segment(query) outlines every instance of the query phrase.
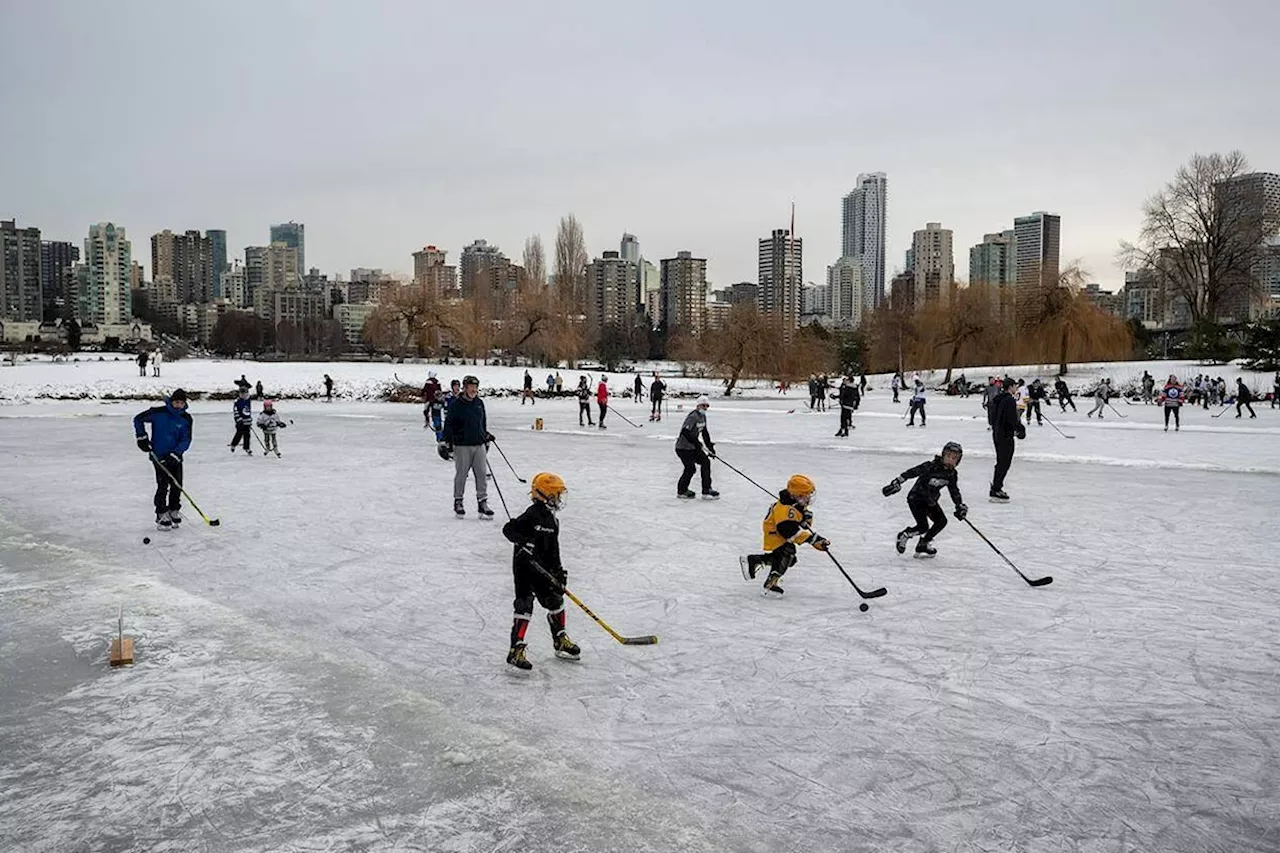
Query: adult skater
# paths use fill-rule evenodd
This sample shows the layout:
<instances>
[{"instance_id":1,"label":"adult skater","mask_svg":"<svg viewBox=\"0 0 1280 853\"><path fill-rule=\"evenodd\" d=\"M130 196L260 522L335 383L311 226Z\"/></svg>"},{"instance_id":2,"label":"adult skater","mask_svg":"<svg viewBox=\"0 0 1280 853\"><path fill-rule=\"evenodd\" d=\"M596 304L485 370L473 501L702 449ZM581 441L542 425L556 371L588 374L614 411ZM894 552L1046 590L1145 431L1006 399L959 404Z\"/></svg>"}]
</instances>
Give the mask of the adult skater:
<instances>
[{"instance_id":1,"label":"adult skater","mask_svg":"<svg viewBox=\"0 0 1280 853\"><path fill-rule=\"evenodd\" d=\"M1244 383L1243 378L1237 378L1236 406L1237 412L1236 418L1242 418L1242 407L1248 408L1250 414L1250 418L1256 418L1256 414L1253 409L1251 404L1254 398L1253 394L1249 387Z\"/></svg>"},{"instance_id":2,"label":"adult skater","mask_svg":"<svg viewBox=\"0 0 1280 853\"><path fill-rule=\"evenodd\" d=\"M1110 388L1108 379L1104 378L1099 383L1094 392L1095 403L1094 408L1087 413L1087 417L1091 417L1096 413L1100 421L1104 416L1104 409L1107 403L1109 396Z\"/></svg>"},{"instance_id":3,"label":"adult skater","mask_svg":"<svg viewBox=\"0 0 1280 853\"><path fill-rule=\"evenodd\" d=\"M466 375L462 381L462 393L449 407L446 422L446 441L455 462L454 495L454 512L458 518L465 516L463 502L469 471L474 475L477 501L477 511L482 519L492 519L494 513L487 505L487 446L494 438L487 430L487 420L483 400L479 398L479 379L473 375Z\"/></svg>"},{"instance_id":4,"label":"adult skater","mask_svg":"<svg viewBox=\"0 0 1280 853\"><path fill-rule=\"evenodd\" d=\"M267 453L274 452L277 458L281 457L278 444L277 431L285 428L287 424L274 408L274 401L269 399L264 401L263 408L256 421L257 425L263 432L264 452L264 459Z\"/></svg>"},{"instance_id":5,"label":"adult skater","mask_svg":"<svg viewBox=\"0 0 1280 853\"><path fill-rule=\"evenodd\" d=\"M847 376L842 378L841 384L837 396L840 412L839 428L835 437L847 437L850 429L854 428L851 423L854 410L858 409L859 393L857 385Z\"/></svg>"},{"instance_id":6,"label":"adult skater","mask_svg":"<svg viewBox=\"0 0 1280 853\"><path fill-rule=\"evenodd\" d=\"M1147 405L1153 404L1154 400L1154 389L1155 381L1149 371L1145 370L1141 382L1143 403Z\"/></svg>"},{"instance_id":7,"label":"adult skater","mask_svg":"<svg viewBox=\"0 0 1280 853\"><path fill-rule=\"evenodd\" d=\"M1172 414L1175 424L1175 432L1180 430L1180 408L1185 401L1186 393L1184 388L1177 380L1176 376L1171 373L1156 402L1164 408L1164 432L1168 431L1170 415Z\"/></svg>"},{"instance_id":8,"label":"adult skater","mask_svg":"<svg viewBox=\"0 0 1280 853\"><path fill-rule=\"evenodd\" d=\"M533 396L532 379L530 372L526 369L523 376L523 382L521 400L522 407L527 400L536 406L536 401Z\"/></svg>"},{"instance_id":9,"label":"adult skater","mask_svg":"<svg viewBox=\"0 0 1280 853\"><path fill-rule=\"evenodd\" d=\"M432 427L432 410L442 390L436 371L431 370L422 390L424 421L424 429Z\"/></svg>"},{"instance_id":10,"label":"adult skater","mask_svg":"<svg viewBox=\"0 0 1280 853\"><path fill-rule=\"evenodd\" d=\"M141 451L148 454L155 474L156 490L154 495L155 523L159 529L171 529L181 524L181 487L183 480L183 455L189 447L192 439L192 420L187 408L187 394L179 387L160 405L146 409L134 417L133 421L136 443ZM147 437L146 424L151 424L151 436Z\"/></svg>"},{"instance_id":11,"label":"adult skater","mask_svg":"<svg viewBox=\"0 0 1280 853\"><path fill-rule=\"evenodd\" d=\"M325 388L326 402L331 402L333 390L334 382L330 375L326 373L323 380ZM434 377L434 371L429 375Z\"/></svg>"},{"instance_id":12,"label":"adult skater","mask_svg":"<svg viewBox=\"0 0 1280 853\"><path fill-rule=\"evenodd\" d=\"M653 372L653 380L650 385L650 394L651 408L650 421L661 421L662 415L662 404L665 396L666 384L657 372Z\"/></svg>"},{"instance_id":13,"label":"adult skater","mask_svg":"<svg viewBox=\"0 0 1280 853\"><path fill-rule=\"evenodd\" d=\"M1280 403L1280 370L1278 370L1273 380L1273 391L1271 399L1271 408L1276 408Z\"/></svg>"},{"instance_id":14,"label":"adult skater","mask_svg":"<svg viewBox=\"0 0 1280 853\"><path fill-rule=\"evenodd\" d=\"M1015 439L1025 439L1026 433L1017 412L1016 402L1010 391L1017 385L1012 378L1006 377L999 392L991 404L991 414L993 439L996 455L996 460L988 497L994 502L1007 502L1011 499L1003 489L1004 481L1012 462L1015 448Z\"/></svg>"},{"instance_id":15,"label":"adult skater","mask_svg":"<svg viewBox=\"0 0 1280 853\"><path fill-rule=\"evenodd\" d=\"M152 373L153 377L160 377L163 358L162 350L157 348L152 355L151 358Z\"/></svg>"},{"instance_id":16,"label":"adult skater","mask_svg":"<svg viewBox=\"0 0 1280 853\"><path fill-rule=\"evenodd\" d=\"M940 455L904 471L882 489L882 494L887 497L899 491L906 480L916 477L916 481L909 493L906 501L916 523L898 533L895 546L898 553L903 554L910 539L915 536L921 536L914 553L916 558L931 558L937 553L931 542L947 525L948 521L939 503L942 486L946 487L955 505L955 517L963 522L967 515L967 508L962 499L958 486L957 468L963 456L963 450L959 443L951 441L945 444Z\"/></svg>"},{"instance_id":17,"label":"adult skater","mask_svg":"<svg viewBox=\"0 0 1280 853\"><path fill-rule=\"evenodd\" d=\"M891 381L891 386L894 403L900 403L899 395L903 382L901 373L895 372Z\"/></svg>"},{"instance_id":18,"label":"adult skater","mask_svg":"<svg viewBox=\"0 0 1280 853\"><path fill-rule=\"evenodd\" d=\"M563 380L561 375L557 369L555 376L555 391L557 395L561 394L563 390Z\"/></svg>"},{"instance_id":19,"label":"adult skater","mask_svg":"<svg viewBox=\"0 0 1280 853\"><path fill-rule=\"evenodd\" d=\"M1036 377L1028 388L1027 397L1026 420L1029 426L1034 412L1038 425L1043 426L1043 416L1041 410L1041 402L1047 398L1047 392L1040 379Z\"/></svg>"},{"instance_id":20,"label":"adult skater","mask_svg":"<svg viewBox=\"0 0 1280 853\"><path fill-rule=\"evenodd\" d=\"M148 352L144 350L137 355L136 362L139 369L139 377L145 377L147 376L146 370L149 358Z\"/></svg>"},{"instance_id":21,"label":"adult skater","mask_svg":"<svg viewBox=\"0 0 1280 853\"><path fill-rule=\"evenodd\" d=\"M599 381L596 391L596 396L599 412L599 416L598 429L606 429L605 420L608 409L609 394L606 375L602 374Z\"/></svg>"},{"instance_id":22,"label":"adult skater","mask_svg":"<svg viewBox=\"0 0 1280 853\"><path fill-rule=\"evenodd\" d=\"M922 427L926 426L927 420L925 409L926 402L925 393L925 387L922 381L917 380L914 387L913 395L909 404L909 419L907 425L909 427L914 427L914 422L917 411L919 413Z\"/></svg>"},{"instance_id":23,"label":"adult skater","mask_svg":"<svg viewBox=\"0 0 1280 853\"><path fill-rule=\"evenodd\" d=\"M1065 413L1067 406L1070 405L1073 412L1078 410L1075 404L1070 390L1062 376L1058 376L1055 380L1054 385L1061 411Z\"/></svg>"},{"instance_id":24,"label":"adult skater","mask_svg":"<svg viewBox=\"0 0 1280 853\"><path fill-rule=\"evenodd\" d=\"M634 400L638 403L643 403L644 385L643 380L639 372L637 372L634 378L633 389Z\"/></svg>"},{"instance_id":25,"label":"adult skater","mask_svg":"<svg viewBox=\"0 0 1280 853\"><path fill-rule=\"evenodd\" d=\"M762 566L769 565L770 571L763 585L763 593L771 597L780 597L785 593L779 582L787 570L797 562L797 546L808 543L817 550L826 552L831 542L813 531L811 527L813 515L809 508L816 494L816 487L811 478L801 474L793 474L788 480L785 488L778 493L778 499L770 506L762 525L764 553L741 556L738 560L745 580L753 580Z\"/></svg>"},{"instance_id":26,"label":"adult skater","mask_svg":"<svg viewBox=\"0 0 1280 853\"><path fill-rule=\"evenodd\" d=\"M264 399L264 388L261 380L257 380L255 387L255 391L257 399Z\"/></svg>"},{"instance_id":27,"label":"adult skater","mask_svg":"<svg viewBox=\"0 0 1280 853\"><path fill-rule=\"evenodd\" d=\"M590 409L591 391L588 385L588 378L584 375L580 377L578 385L575 391L579 406L578 414L579 420L579 427L584 426L583 421L585 415L586 425L595 426Z\"/></svg>"},{"instance_id":28,"label":"adult skater","mask_svg":"<svg viewBox=\"0 0 1280 853\"><path fill-rule=\"evenodd\" d=\"M982 392L982 404L987 413L988 425L988 430L992 429L995 412L993 403L996 397L1002 389L1000 381L996 377L991 376L987 385Z\"/></svg>"},{"instance_id":29,"label":"adult skater","mask_svg":"<svg viewBox=\"0 0 1280 853\"><path fill-rule=\"evenodd\" d=\"M708 431L706 412L710 405L708 397L704 394L698 398L694 409L686 416L675 445L675 451L684 466L677 485L678 498L691 499L697 497L689 488L696 467L700 469L702 495L704 499L717 499L720 493L712 488L710 465L710 459L716 457L715 448Z\"/></svg>"},{"instance_id":30,"label":"adult skater","mask_svg":"<svg viewBox=\"0 0 1280 853\"><path fill-rule=\"evenodd\" d=\"M249 391L253 387L242 372L242 376L234 383L240 391Z\"/></svg>"},{"instance_id":31,"label":"adult skater","mask_svg":"<svg viewBox=\"0 0 1280 853\"><path fill-rule=\"evenodd\" d=\"M238 444L243 443L244 452L248 455L253 455L250 443L250 434L252 430L253 420L252 408L248 387L242 387L239 392L237 398L233 403L233 422L235 429L232 441L228 446L233 454Z\"/></svg>"}]
</instances>

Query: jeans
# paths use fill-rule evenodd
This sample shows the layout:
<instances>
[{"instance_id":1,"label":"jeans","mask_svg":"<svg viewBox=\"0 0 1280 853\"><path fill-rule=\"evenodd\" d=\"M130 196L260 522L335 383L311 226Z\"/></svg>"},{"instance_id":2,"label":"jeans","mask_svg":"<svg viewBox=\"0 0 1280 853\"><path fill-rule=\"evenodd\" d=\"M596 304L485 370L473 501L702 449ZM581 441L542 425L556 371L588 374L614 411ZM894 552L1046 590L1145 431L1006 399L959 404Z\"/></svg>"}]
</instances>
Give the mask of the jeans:
<instances>
[{"instance_id":1,"label":"jeans","mask_svg":"<svg viewBox=\"0 0 1280 853\"><path fill-rule=\"evenodd\" d=\"M487 451L485 445L455 445L454 450L455 471L454 486L454 501L460 501L464 498L468 473L474 473L477 502L484 503L487 499Z\"/></svg>"}]
</instances>

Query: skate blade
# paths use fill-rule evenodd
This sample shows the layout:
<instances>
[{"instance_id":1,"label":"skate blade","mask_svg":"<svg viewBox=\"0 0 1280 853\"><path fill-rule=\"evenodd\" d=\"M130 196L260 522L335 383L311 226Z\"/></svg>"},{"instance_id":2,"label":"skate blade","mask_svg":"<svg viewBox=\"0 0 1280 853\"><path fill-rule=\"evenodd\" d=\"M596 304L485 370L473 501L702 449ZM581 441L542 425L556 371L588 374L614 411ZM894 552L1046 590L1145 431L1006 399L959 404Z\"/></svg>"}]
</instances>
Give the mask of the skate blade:
<instances>
[{"instance_id":1,"label":"skate blade","mask_svg":"<svg viewBox=\"0 0 1280 853\"><path fill-rule=\"evenodd\" d=\"M746 556L740 556L739 561L740 569L744 580L749 581L754 579L750 574L748 561Z\"/></svg>"},{"instance_id":2,"label":"skate blade","mask_svg":"<svg viewBox=\"0 0 1280 853\"><path fill-rule=\"evenodd\" d=\"M919 560L926 559L932 559L937 555L920 552L913 555L915 559Z\"/></svg>"},{"instance_id":3,"label":"skate blade","mask_svg":"<svg viewBox=\"0 0 1280 853\"><path fill-rule=\"evenodd\" d=\"M509 676L518 679L526 679L531 677L533 670L531 669L523 669L509 663L504 665Z\"/></svg>"},{"instance_id":4,"label":"skate blade","mask_svg":"<svg viewBox=\"0 0 1280 853\"><path fill-rule=\"evenodd\" d=\"M1005 498L1001 498L989 497L989 502L994 503L1001 504L1005 504L1009 503L1010 499Z\"/></svg>"},{"instance_id":5,"label":"skate blade","mask_svg":"<svg viewBox=\"0 0 1280 853\"><path fill-rule=\"evenodd\" d=\"M572 655L568 653L557 650L553 652L558 659L573 662L580 662L580 655Z\"/></svg>"},{"instance_id":6,"label":"skate blade","mask_svg":"<svg viewBox=\"0 0 1280 853\"><path fill-rule=\"evenodd\" d=\"M479 520L486 521L493 521L495 517L493 514L485 515L482 514L478 516Z\"/></svg>"},{"instance_id":7,"label":"skate blade","mask_svg":"<svg viewBox=\"0 0 1280 853\"><path fill-rule=\"evenodd\" d=\"M721 496L717 495L710 495L705 494L701 495L701 500L719 500Z\"/></svg>"},{"instance_id":8,"label":"skate blade","mask_svg":"<svg viewBox=\"0 0 1280 853\"><path fill-rule=\"evenodd\" d=\"M767 589L762 589L762 596L767 599L783 599L783 593L775 590L765 588Z\"/></svg>"}]
</instances>

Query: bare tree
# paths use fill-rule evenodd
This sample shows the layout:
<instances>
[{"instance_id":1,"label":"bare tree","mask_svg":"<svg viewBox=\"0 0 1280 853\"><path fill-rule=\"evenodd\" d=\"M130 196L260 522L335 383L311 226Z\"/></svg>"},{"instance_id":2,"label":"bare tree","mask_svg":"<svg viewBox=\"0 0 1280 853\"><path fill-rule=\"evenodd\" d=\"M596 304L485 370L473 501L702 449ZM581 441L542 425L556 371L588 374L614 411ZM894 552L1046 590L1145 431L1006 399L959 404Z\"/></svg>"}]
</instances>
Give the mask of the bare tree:
<instances>
[{"instance_id":1,"label":"bare tree","mask_svg":"<svg viewBox=\"0 0 1280 853\"><path fill-rule=\"evenodd\" d=\"M580 309L585 305L586 296L585 277L585 270L589 261L582 226L572 213L560 220L555 243L555 286L560 293L568 297L572 305Z\"/></svg>"},{"instance_id":2,"label":"bare tree","mask_svg":"<svg viewBox=\"0 0 1280 853\"><path fill-rule=\"evenodd\" d=\"M1196 155L1178 170L1173 180L1143 204L1144 221L1136 243L1122 242L1118 258L1127 268L1148 271L1160 282L1167 296L1184 303L1194 324L1217 321L1223 308L1238 299L1251 297L1258 289L1257 261L1263 242L1280 228L1248 180L1240 180L1250 169L1244 154L1234 151L1227 154Z\"/></svg>"},{"instance_id":3,"label":"bare tree","mask_svg":"<svg viewBox=\"0 0 1280 853\"><path fill-rule=\"evenodd\" d=\"M541 287L546 285L547 281L546 261L543 244L540 235L534 234L527 238L524 245L522 261L524 282L533 287Z\"/></svg>"},{"instance_id":4,"label":"bare tree","mask_svg":"<svg viewBox=\"0 0 1280 853\"><path fill-rule=\"evenodd\" d=\"M770 325L767 318L758 313L755 304L739 303L731 308L724 323L719 329L705 333L703 337L704 354L713 369L728 374L724 395L728 397L744 373L751 375L762 369L769 354L776 352L770 345Z\"/></svg>"},{"instance_id":5,"label":"bare tree","mask_svg":"<svg viewBox=\"0 0 1280 853\"><path fill-rule=\"evenodd\" d=\"M946 372L943 380L944 384L950 384L953 371L962 350L966 344L980 337L990 328L994 321L992 305L989 296L982 287L957 289L952 306L942 309L941 333L936 348L949 347Z\"/></svg>"}]
</instances>

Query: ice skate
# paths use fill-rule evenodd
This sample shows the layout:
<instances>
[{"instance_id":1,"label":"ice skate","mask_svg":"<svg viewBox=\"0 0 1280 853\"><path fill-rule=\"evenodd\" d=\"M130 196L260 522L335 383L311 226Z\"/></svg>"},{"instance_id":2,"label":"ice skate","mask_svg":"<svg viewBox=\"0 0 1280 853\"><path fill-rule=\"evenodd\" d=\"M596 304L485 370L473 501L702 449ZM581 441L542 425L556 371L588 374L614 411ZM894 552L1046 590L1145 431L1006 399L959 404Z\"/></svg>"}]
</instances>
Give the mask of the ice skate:
<instances>
[{"instance_id":1,"label":"ice skate","mask_svg":"<svg viewBox=\"0 0 1280 853\"><path fill-rule=\"evenodd\" d=\"M523 644L512 647L507 655L506 662L519 670L526 672L532 670L532 665L527 659L525 653L525 647Z\"/></svg>"},{"instance_id":2,"label":"ice skate","mask_svg":"<svg viewBox=\"0 0 1280 853\"><path fill-rule=\"evenodd\" d=\"M1007 503L1010 499L1009 495L1001 489L992 489L989 493L989 498L991 502L1002 503Z\"/></svg>"},{"instance_id":3,"label":"ice skate","mask_svg":"<svg viewBox=\"0 0 1280 853\"><path fill-rule=\"evenodd\" d=\"M690 490L687 489L682 491L678 492L677 496L682 499L696 499L697 495Z\"/></svg>"},{"instance_id":4,"label":"ice skate","mask_svg":"<svg viewBox=\"0 0 1280 853\"><path fill-rule=\"evenodd\" d=\"M477 510L482 520L492 520L495 514L489 507L486 500L482 500L478 502Z\"/></svg>"},{"instance_id":5,"label":"ice skate","mask_svg":"<svg viewBox=\"0 0 1280 853\"><path fill-rule=\"evenodd\" d=\"M904 554L909 541L915 534L914 529L908 528L900 532L897 536L895 544L895 548L899 554Z\"/></svg>"},{"instance_id":6,"label":"ice skate","mask_svg":"<svg viewBox=\"0 0 1280 853\"><path fill-rule=\"evenodd\" d=\"M754 580L759 570L760 562L758 555L744 555L739 557L740 568L744 578L747 581Z\"/></svg>"},{"instance_id":7,"label":"ice skate","mask_svg":"<svg viewBox=\"0 0 1280 853\"><path fill-rule=\"evenodd\" d=\"M462 499L456 499L454 502L454 514L459 518L463 518L466 514Z\"/></svg>"},{"instance_id":8,"label":"ice skate","mask_svg":"<svg viewBox=\"0 0 1280 853\"><path fill-rule=\"evenodd\" d=\"M564 631L555 636L553 643L554 652L557 657L563 659L576 661L580 660L580 648L569 638Z\"/></svg>"},{"instance_id":9,"label":"ice skate","mask_svg":"<svg viewBox=\"0 0 1280 853\"><path fill-rule=\"evenodd\" d=\"M158 512L155 521L157 529L162 530L172 530L172 523L168 512Z\"/></svg>"},{"instance_id":10,"label":"ice skate","mask_svg":"<svg viewBox=\"0 0 1280 853\"><path fill-rule=\"evenodd\" d=\"M763 585L763 594L767 597L780 597L784 594L784 590L780 585L781 576L775 572L771 572Z\"/></svg>"},{"instance_id":11,"label":"ice skate","mask_svg":"<svg viewBox=\"0 0 1280 853\"><path fill-rule=\"evenodd\" d=\"M167 514L173 527L176 528L182 523L183 517L179 510L170 510Z\"/></svg>"},{"instance_id":12,"label":"ice skate","mask_svg":"<svg viewBox=\"0 0 1280 853\"><path fill-rule=\"evenodd\" d=\"M917 546L914 552L914 559L930 559L936 556L937 551L929 542L920 542Z\"/></svg>"},{"instance_id":13,"label":"ice skate","mask_svg":"<svg viewBox=\"0 0 1280 853\"><path fill-rule=\"evenodd\" d=\"M710 490L703 491L701 496L703 500L718 500L720 496L719 492L713 489L708 489Z\"/></svg>"}]
</instances>

